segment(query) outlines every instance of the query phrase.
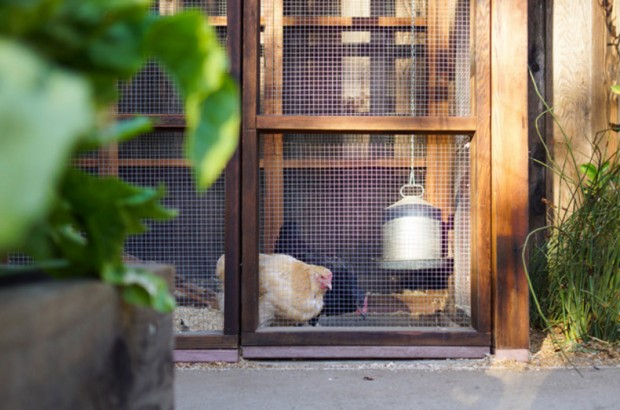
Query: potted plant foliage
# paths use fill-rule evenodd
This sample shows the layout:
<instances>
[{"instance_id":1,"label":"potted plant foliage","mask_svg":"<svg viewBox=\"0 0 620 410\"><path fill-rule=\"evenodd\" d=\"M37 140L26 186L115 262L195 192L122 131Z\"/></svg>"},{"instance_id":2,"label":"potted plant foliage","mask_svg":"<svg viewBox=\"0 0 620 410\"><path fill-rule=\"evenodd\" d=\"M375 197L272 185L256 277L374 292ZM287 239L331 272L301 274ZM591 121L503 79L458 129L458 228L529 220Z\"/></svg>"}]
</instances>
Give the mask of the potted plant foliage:
<instances>
[{"instance_id":1,"label":"potted plant foliage","mask_svg":"<svg viewBox=\"0 0 620 410\"><path fill-rule=\"evenodd\" d=\"M151 57L166 70L183 98L186 117L186 156L192 163L198 189L206 188L218 177L236 147L240 119L238 89L228 73L227 59L214 31L198 11L188 11L167 17L152 13L150 0L0 0L0 263L14 252L24 253L34 260L27 270L35 269L55 278L91 279L60 284L47 282L16 301L19 286L1 287L0 312L5 325L26 329L26 342L13 339L15 332L3 333L1 368L11 372L13 383L2 383L0 396L8 407L65 408L89 408L95 396L104 401L98 407L118 408L131 407L140 400L127 389L112 387L113 395L103 388L114 383L101 373L97 383L85 388L86 379L76 362L90 363L81 356L71 357L75 367L67 370L79 379L74 382L61 380L64 386L54 399L46 397L57 375L67 376L61 368L53 372L16 367L41 366L42 356L30 364L26 354L47 355L50 362L62 367L52 350L40 350L50 340L41 337L52 335L67 344L74 339L107 351L98 351L97 368L112 370L112 378L133 386L138 377L131 366L133 350L125 345L130 338L139 344L146 340L133 330L127 330L127 322L140 317L126 314L127 303L152 308L145 310L169 313L174 309L174 301L165 278L139 266L126 265L122 257L126 237L144 232L143 220L174 218L174 212L159 205L164 191L127 184L115 177L97 177L72 166L75 156L141 135L151 129L151 122L144 118L117 121L109 108L118 100L118 80L130 80ZM126 327L108 345L102 345L107 322L93 310L112 299L122 298L120 319L108 320ZM57 304L59 300L81 314L80 323L72 316L73 339L63 339L58 330L48 329L56 311L65 328L70 314ZM3 280L22 277L24 268L5 265L0 271ZM92 340L75 330L90 326L103 334ZM29 397L5 397L25 386ZM172 326L163 336L171 349ZM140 328L149 333L163 321ZM32 372L34 382L19 377ZM48 291L60 296L50 299L44 293ZM37 299L48 304L35 309ZM5 302L17 303L20 308L7 306ZM71 396L71 387L82 393ZM15 349L17 356L6 350Z\"/></svg>"}]
</instances>

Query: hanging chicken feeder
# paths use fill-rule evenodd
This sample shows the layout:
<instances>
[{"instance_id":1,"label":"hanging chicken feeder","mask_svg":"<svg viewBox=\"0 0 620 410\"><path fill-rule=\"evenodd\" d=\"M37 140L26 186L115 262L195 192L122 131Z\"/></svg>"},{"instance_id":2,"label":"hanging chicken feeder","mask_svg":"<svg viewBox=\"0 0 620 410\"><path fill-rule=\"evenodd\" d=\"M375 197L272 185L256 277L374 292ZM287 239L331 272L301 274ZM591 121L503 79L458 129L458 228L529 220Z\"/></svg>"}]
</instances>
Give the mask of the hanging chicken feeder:
<instances>
[{"instance_id":1,"label":"hanging chicken feeder","mask_svg":"<svg viewBox=\"0 0 620 410\"><path fill-rule=\"evenodd\" d=\"M428 269L441 267L443 262L441 258L442 250L442 217L441 210L423 199L424 187L415 181L414 166L414 140L412 135L411 148L411 169L409 182L401 187L400 191L401 199L384 209L383 222L383 258L379 261L382 268L386 269L405 270Z\"/></svg>"}]
</instances>

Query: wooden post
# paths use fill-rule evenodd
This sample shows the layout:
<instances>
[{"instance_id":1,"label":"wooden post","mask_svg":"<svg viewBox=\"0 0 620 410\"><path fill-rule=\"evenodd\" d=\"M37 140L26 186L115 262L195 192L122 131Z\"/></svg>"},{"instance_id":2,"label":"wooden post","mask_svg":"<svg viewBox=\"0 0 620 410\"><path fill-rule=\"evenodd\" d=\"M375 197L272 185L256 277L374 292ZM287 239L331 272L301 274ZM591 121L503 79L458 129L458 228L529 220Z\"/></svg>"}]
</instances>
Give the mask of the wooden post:
<instances>
[{"instance_id":1,"label":"wooden post","mask_svg":"<svg viewBox=\"0 0 620 410\"><path fill-rule=\"evenodd\" d=\"M492 153L492 228L494 312L494 347L497 358L511 358L519 360L529 360L529 290L521 259L522 246L528 231L528 153L527 120L527 1L492 0L491 51Z\"/></svg>"},{"instance_id":2,"label":"wooden post","mask_svg":"<svg viewBox=\"0 0 620 410\"><path fill-rule=\"evenodd\" d=\"M228 164L225 173L225 243L226 265L225 279L224 334L237 336L241 327L239 321L240 315L240 279L241 251L240 247L241 235L241 140L235 152ZM242 82L242 42L243 38L242 11L243 0L228 0L227 6L227 18L228 32L227 47L231 65L231 74L237 81ZM238 342L236 336L234 342Z\"/></svg>"},{"instance_id":3,"label":"wooden post","mask_svg":"<svg viewBox=\"0 0 620 410\"><path fill-rule=\"evenodd\" d=\"M429 77L428 85L429 101L428 105L429 109L428 115L437 117L448 116L451 102L450 83L450 62L448 57L450 53L450 31L454 28L457 4L457 0L451 0L444 2L428 1L427 45ZM427 198L429 202L442 209L442 217L446 222L453 212L452 195L452 168L454 160L454 155L447 157L448 153L453 152L451 139L440 136L427 136L427 163L426 186ZM446 16L446 10L451 14Z\"/></svg>"},{"instance_id":4,"label":"wooden post","mask_svg":"<svg viewBox=\"0 0 620 410\"><path fill-rule=\"evenodd\" d=\"M263 251L267 253L273 253L280 228L283 222L284 210L284 196L283 139L282 134L264 135L263 143L265 191L264 205L264 223L263 230L264 236ZM283 60L283 0L269 0L269 6L263 6L265 24L264 39L264 114L282 115Z\"/></svg>"},{"instance_id":5,"label":"wooden post","mask_svg":"<svg viewBox=\"0 0 620 410\"><path fill-rule=\"evenodd\" d=\"M243 17L243 56L242 133L241 148L243 165L241 169L241 194L245 201L241 211L241 279L241 327L242 341L246 333L254 332L258 324L258 237L259 233L258 218L258 179L259 165L256 123L256 118L258 107L259 74L260 26L259 0L244 0L242 9Z\"/></svg>"}]
</instances>

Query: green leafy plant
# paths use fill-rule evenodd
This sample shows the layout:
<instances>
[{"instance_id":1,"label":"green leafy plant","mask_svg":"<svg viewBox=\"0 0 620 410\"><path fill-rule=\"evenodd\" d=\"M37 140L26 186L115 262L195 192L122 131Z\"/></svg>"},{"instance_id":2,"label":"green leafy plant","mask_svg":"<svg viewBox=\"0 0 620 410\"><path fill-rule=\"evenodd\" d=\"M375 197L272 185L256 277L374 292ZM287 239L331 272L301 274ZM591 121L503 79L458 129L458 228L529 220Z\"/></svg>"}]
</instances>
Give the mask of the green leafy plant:
<instances>
[{"instance_id":1,"label":"green leafy plant","mask_svg":"<svg viewBox=\"0 0 620 410\"><path fill-rule=\"evenodd\" d=\"M546 166L558 177L560 191L566 192L567 201L551 208L551 225L533 231L526 240L525 249L533 235L542 230L547 231L547 240L532 253L529 263L526 263L526 248L523 254L535 308L532 312L533 323L547 327L556 327L561 329L569 342L586 342L594 339L616 342L620 340L620 237L617 230L620 224L620 151L608 148L612 130L598 132L591 142L592 154L585 164L579 162L570 139L550 107L546 104L546 111L538 117L537 121L544 115L550 115L560 131L568 153L565 160L559 161L551 156L548 149Z\"/></svg>"},{"instance_id":2,"label":"green leafy plant","mask_svg":"<svg viewBox=\"0 0 620 410\"><path fill-rule=\"evenodd\" d=\"M235 82L229 75L226 53L218 43L216 34L199 12L189 11L168 17L151 13L151 2L147 0L0 0L0 259L15 250L33 256L36 265L57 277L93 277L122 287L126 300L170 312L174 307L174 300L163 280L143 270L125 265L122 258L124 243L128 236L145 232L144 219L170 219L176 213L159 205L165 191L130 185L114 177L97 177L71 167L72 159L87 151L130 139L151 129L151 123L144 118L116 121L109 108L118 100L118 80L130 80L149 59L154 58L169 74L183 98L187 124L185 154L192 163L198 188L202 190L215 181L235 149L240 121L239 95ZM6 268L2 271L13 273L16 269Z\"/></svg>"}]
</instances>

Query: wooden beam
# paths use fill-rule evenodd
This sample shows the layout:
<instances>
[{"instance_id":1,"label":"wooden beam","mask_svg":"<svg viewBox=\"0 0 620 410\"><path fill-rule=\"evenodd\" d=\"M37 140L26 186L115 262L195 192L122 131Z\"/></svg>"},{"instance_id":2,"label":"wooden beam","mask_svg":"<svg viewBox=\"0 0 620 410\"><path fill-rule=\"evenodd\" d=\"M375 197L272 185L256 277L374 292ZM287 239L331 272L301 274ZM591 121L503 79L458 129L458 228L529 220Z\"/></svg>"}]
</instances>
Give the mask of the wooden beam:
<instances>
[{"instance_id":1,"label":"wooden beam","mask_svg":"<svg viewBox=\"0 0 620 410\"><path fill-rule=\"evenodd\" d=\"M221 349L230 348L237 348L238 339L237 336L229 335L224 335L220 333L212 332L192 332L192 334L176 334L174 339L175 345L175 349L212 349L217 348Z\"/></svg>"},{"instance_id":2,"label":"wooden beam","mask_svg":"<svg viewBox=\"0 0 620 410\"><path fill-rule=\"evenodd\" d=\"M379 159L322 159L318 161L315 159L292 159L283 161L283 169L336 169L359 168L394 168L407 169L411 167L411 159L400 157L399 158ZM417 158L414 162L414 167L421 169L426 168L427 160L424 158ZM260 168L265 168L264 161L261 160L259 164Z\"/></svg>"},{"instance_id":3,"label":"wooden beam","mask_svg":"<svg viewBox=\"0 0 620 410\"><path fill-rule=\"evenodd\" d=\"M241 183L241 141L226 168L225 181L225 256L226 263L225 272L225 282L224 289L225 295L224 318L224 334L234 336L235 346L239 343L240 323L240 292L241 262L241 209L242 188ZM227 32L227 48L231 64L231 74L237 81L241 82L242 77L243 11L243 0L227 0L227 21L230 21Z\"/></svg>"},{"instance_id":4,"label":"wooden beam","mask_svg":"<svg viewBox=\"0 0 620 410\"><path fill-rule=\"evenodd\" d=\"M451 32L455 28L457 8L457 0L446 0L442 2L428 1L428 19L427 38L429 74L428 83L428 115L432 117L448 117L450 113L450 105L454 103L454 95L449 91L451 87L451 77L454 67L450 65L449 52L452 46L450 42ZM451 148L450 139L430 136L427 140L427 155L429 159L428 164L425 187L428 201L442 209L442 214L444 219L453 214L452 193L448 187L452 187L452 168L455 157L450 157Z\"/></svg>"},{"instance_id":5,"label":"wooden beam","mask_svg":"<svg viewBox=\"0 0 620 410\"><path fill-rule=\"evenodd\" d=\"M494 348L500 350L529 348L529 290L521 259L522 246L528 231L528 178L527 97L528 78L527 65L527 1L492 0L491 51L492 151L492 187L493 191L492 208L493 263L494 273Z\"/></svg>"},{"instance_id":6,"label":"wooden beam","mask_svg":"<svg viewBox=\"0 0 620 410\"><path fill-rule=\"evenodd\" d=\"M255 131L245 129L242 148L244 165L242 169L242 198L244 198L244 205L241 210L242 225L241 242L241 276L243 280L241 284L241 332L252 332L258 327L258 306L259 284L258 278L259 230L259 208L257 200L259 198L258 151L257 135Z\"/></svg>"},{"instance_id":7,"label":"wooden beam","mask_svg":"<svg viewBox=\"0 0 620 410\"><path fill-rule=\"evenodd\" d=\"M255 359L332 359L428 359L438 358L447 359L483 358L490 353L489 347L475 347L467 346L463 347L451 346L290 346L280 347L276 346L258 347L247 346L242 348L244 358Z\"/></svg>"},{"instance_id":8,"label":"wooden beam","mask_svg":"<svg viewBox=\"0 0 620 410\"><path fill-rule=\"evenodd\" d=\"M425 30L426 26L426 19L421 17L391 17L387 16L371 17L358 17L324 16L319 17L311 16L284 16L282 22L283 27L344 27L354 29L367 29L378 28L387 29L391 28L396 29L410 29L412 25L421 31ZM209 16L208 19L210 25L218 27L223 27L228 25L226 16ZM265 25L266 18L261 18L261 25Z\"/></svg>"},{"instance_id":9,"label":"wooden beam","mask_svg":"<svg viewBox=\"0 0 620 410\"><path fill-rule=\"evenodd\" d=\"M241 332L247 332L256 330L258 322L258 240L259 231L257 198L259 192L258 183L258 137L255 126L255 120L258 109L259 74L260 26L260 9L258 0L243 0L243 88L242 133L241 148L243 164L241 171L241 196L243 203L241 210L241 276L243 280L241 284Z\"/></svg>"},{"instance_id":10,"label":"wooden beam","mask_svg":"<svg viewBox=\"0 0 620 410\"><path fill-rule=\"evenodd\" d=\"M283 20L283 26L288 27L345 27L355 29L388 28L390 27L410 30L413 25L421 30L425 29L426 25L426 19L419 17L389 17L385 16L371 17L327 16L316 17L312 16L308 17L304 16L286 16Z\"/></svg>"},{"instance_id":11,"label":"wooden beam","mask_svg":"<svg viewBox=\"0 0 620 410\"><path fill-rule=\"evenodd\" d=\"M261 115L256 118L257 130L268 132L278 131L283 132L312 133L330 133L337 132L347 133L370 132L387 134L391 133L444 134L473 134L477 128L477 119L473 117L372 117L366 116L362 117L310 116L289 116Z\"/></svg>"},{"instance_id":12,"label":"wooden beam","mask_svg":"<svg viewBox=\"0 0 620 410\"><path fill-rule=\"evenodd\" d=\"M264 225L263 226L263 242L262 244L264 253L274 253L275 245L284 216L284 180L283 139L282 134L269 134L264 136L261 140L263 144L264 183L265 189L264 193L263 206Z\"/></svg>"},{"instance_id":13,"label":"wooden beam","mask_svg":"<svg viewBox=\"0 0 620 410\"><path fill-rule=\"evenodd\" d=\"M279 230L283 222L284 210L283 134L269 134L262 137L265 187L263 205L263 251L267 253L273 253ZM267 6L263 6L264 20L270 23L265 25L264 32L264 100L263 109L266 114L282 115L283 79L284 72L283 68L284 30L282 25L284 12L283 0L270 0Z\"/></svg>"},{"instance_id":14,"label":"wooden beam","mask_svg":"<svg viewBox=\"0 0 620 410\"><path fill-rule=\"evenodd\" d=\"M491 174L491 30L491 9L490 0L475 0L472 18L476 28L473 38L475 54L474 90L475 102L473 109L478 121L478 129L471 142L470 150L471 160L470 167L471 181L470 190L471 226L471 307L472 326L480 332L490 332L492 327L491 282L492 237Z\"/></svg>"},{"instance_id":15,"label":"wooden beam","mask_svg":"<svg viewBox=\"0 0 620 410\"><path fill-rule=\"evenodd\" d=\"M288 346L292 345L307 346L407 346L415 345L422 346L490 346L490 334L477 332L466 328L445 328L440 330L415 328L395 328L391 331L384 328L366 328L362 330L347 328L310 328L306 327L296 328L287 327L287 328L262 328L257 332L242 335L244 346Z\"/></svg>"}]
</instances>

